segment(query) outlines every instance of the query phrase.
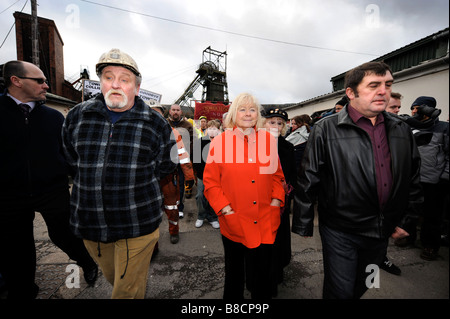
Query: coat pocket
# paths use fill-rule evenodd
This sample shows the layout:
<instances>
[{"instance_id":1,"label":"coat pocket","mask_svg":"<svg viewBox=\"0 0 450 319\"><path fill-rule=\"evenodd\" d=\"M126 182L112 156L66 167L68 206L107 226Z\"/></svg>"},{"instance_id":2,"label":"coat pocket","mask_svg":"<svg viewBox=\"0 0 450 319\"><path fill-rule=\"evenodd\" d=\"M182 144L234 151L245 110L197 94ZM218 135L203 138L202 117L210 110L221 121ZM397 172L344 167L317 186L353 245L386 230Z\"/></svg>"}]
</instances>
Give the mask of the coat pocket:
<instances>
[{"instance_id":1,"label":"coat pocket","mask_svg":"<svg viewBox=\"0 0 450 319\"><path fill-rule=\"evenodd\" d=\"M236 213L224 215L219 216L220 229L222 234L226 237L234 241L242 242L245 236L238 213L234 212Z\"/></svg>"},{"instance_id":2,"label":"coat pocket","mask_svg":"<svg viewBox=\"0 0 450 319\"><path fill-rule=\"evenodd\" d=\"M271 211L271 216L272 232L275 233L276 233L280 225L281 219L280 211L280 207L276 206L270 206Z\"/></svg>"}]
</instances>

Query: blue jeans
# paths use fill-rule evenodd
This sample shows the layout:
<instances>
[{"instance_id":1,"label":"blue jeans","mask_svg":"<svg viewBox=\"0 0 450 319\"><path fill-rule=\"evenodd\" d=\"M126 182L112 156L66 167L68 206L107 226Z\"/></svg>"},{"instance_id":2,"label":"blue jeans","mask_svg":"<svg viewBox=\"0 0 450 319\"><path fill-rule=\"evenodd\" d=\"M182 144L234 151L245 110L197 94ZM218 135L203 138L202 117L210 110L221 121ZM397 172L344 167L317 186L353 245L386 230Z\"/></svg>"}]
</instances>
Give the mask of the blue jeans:
<instances>
[{"instance_id":1,"label":"blue jeans","mask_svg":"<svg viewBox=\"0 0 450 319\"><path fill-rule=\"evenodd\" d=\"M383 239L371 238L342 232L321 224L320 223L319 228L322 242L323 252L324 275L323 296L324 299L358 299L367 291L366 280L371 273L366 271L367 265L379 265L383 260L386 253L387 243L388 239Z\"/></svg>"},{"instance_id":2,"label":"blue jeans","mask_svg":"<svg viewBox=\"0 0 450 319\"><path fill-rule=\"evenodd\" d=\"M196 199L198 210L198 219L201 220L207 219L210 222L216 221L219 219L218 218L208 201L204 195L204 185L202 179L198 178L197 179L197 190Z\"/></svg>"}]
</instances>

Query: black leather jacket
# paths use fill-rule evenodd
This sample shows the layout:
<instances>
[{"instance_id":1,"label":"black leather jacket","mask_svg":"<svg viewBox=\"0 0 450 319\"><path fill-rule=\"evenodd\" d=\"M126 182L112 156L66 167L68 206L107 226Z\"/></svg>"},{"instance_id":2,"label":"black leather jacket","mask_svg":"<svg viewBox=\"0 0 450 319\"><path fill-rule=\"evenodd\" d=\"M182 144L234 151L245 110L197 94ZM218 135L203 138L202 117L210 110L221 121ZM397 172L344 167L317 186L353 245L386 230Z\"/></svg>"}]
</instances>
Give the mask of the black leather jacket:
<instances>
[{"instance_id":1,"label":"black leather jacket","mask_svg":"<svg viewBox=\"0 0 450 319\"><path fill-rule=\"evenodd\" d=\"M314 208L315 198L318 202L319 222L340 231L375 238L388 238L393 232L396 226L409 229L409 224L417 218L423 199L421 187L419 182L420 156L410 128L406 123L384 112L385 124L391 157L393 183L389 199L383 210L380 209L377 192L375 165L371 141L369 135L352 121L345 107L341 112L327 117L315 124L308 141L301 167L295 199L298 208L294 211L292 231L303 236L313 236Z\"/></svg>"}]
</instances>

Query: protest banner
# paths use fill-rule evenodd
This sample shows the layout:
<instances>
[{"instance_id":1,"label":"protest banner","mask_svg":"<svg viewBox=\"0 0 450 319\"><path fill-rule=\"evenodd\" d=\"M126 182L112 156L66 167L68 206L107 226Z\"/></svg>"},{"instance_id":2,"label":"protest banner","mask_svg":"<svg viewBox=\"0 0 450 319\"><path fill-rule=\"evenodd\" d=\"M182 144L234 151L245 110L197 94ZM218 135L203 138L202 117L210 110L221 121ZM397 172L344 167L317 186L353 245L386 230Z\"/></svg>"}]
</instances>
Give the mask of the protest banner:
<instances>
[{"instance_id":1,"label":"protest banner","mask_svg":"<svg viewBox=\"0 0 450 319\"><path fill-rule=\"evenodd\" d=\"M197 102L196 100L195 105L194 120L198 120L200 116L206 116L208 121L214 119L218 119L222 122L222 117L224 113L228 112L229 106L230 105L224 105L224 104L220 102L216 103L208 102L208 101L201 103L203 102Z\"/></svg>"}]
</instances>

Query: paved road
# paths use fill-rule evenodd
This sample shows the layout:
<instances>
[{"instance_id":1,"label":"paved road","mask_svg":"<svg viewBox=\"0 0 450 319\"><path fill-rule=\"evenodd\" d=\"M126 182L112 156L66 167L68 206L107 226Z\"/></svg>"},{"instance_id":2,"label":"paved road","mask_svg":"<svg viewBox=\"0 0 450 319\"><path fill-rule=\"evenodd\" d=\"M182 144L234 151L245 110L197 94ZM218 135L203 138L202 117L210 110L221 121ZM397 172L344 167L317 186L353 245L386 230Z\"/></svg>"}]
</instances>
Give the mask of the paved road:
<instances>
[{"instance_id":1,"label":"paved road","mask_svg":"<svg viewBox=\"0 0 450 319\"><path fill-rule=\"evenodd\" d=\"M206 300L222 298L224 277L223 249L219 230L212 228L207 222L200 228L195 228L196 212L195 198L186 200L185 218L180 221L180 242L174 245L170 243L166 217L164 219L160 229L161 234L158 254L154 257L150 266L146 299ZM431 262L423 260L419 257L421 250L417 247L399 248L391 243L388 248L388 257L402 269L402 276L396 276L380 271L380 287L371 289L364 295L362 299L449 299L449 247L441 247L439 259ZM35 227L36 246L38 253L37 282L41 288L37 299L110 299L112 286L100 275L95 287L88 287L81 278L80 288L68 288L66 281L67 277L72 274L72 261L48 240L47 230L40 214L36 214ZM292 246L293 254L291 264L285 268L285 282L279 286L278 299L320 299L323 279L322 254L317 225L314 237L306 239L292 233Z\"/></svg>"}]
</instances>

